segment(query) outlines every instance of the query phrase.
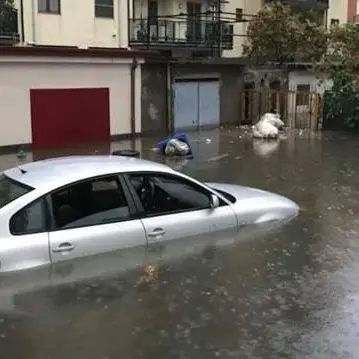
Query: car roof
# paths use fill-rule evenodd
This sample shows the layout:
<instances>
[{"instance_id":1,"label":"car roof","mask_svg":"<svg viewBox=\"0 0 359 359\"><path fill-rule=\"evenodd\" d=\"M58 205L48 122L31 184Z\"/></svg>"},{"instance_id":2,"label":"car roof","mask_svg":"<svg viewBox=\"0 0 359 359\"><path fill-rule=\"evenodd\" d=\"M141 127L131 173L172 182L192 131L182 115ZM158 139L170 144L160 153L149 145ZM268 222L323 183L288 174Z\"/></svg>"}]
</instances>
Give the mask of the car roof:
<instances>
[{"instance_id":1,"label":"car roof","mask_svg":"<svg viewBox=\"0 0 359 359\"><path fill-rule=\"evenodd\" d=\"M171 168L163 164L131 157L89 155L91 156L71 156L54 158L23 164L5 171L5 175L26 185L36 188L43 188L47 190L55 189L77 181L80 181L88 178L117 173L149 171L164 172L174 172Z\"/></svg>"}]
</instances>

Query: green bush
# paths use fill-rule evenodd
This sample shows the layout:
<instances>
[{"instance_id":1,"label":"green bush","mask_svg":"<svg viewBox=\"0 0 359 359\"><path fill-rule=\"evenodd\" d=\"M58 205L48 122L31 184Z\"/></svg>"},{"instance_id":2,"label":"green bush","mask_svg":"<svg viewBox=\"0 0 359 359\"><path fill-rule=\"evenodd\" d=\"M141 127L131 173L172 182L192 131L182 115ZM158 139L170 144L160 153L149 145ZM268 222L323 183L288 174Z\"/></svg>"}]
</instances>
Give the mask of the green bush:
<instances>
[{"instance_id":1,"label":"green bush","mask_svg":"<svg viewBox=\"0 0 359 359\"><path fill-rule=\"evenodd\" d=\"M337 127L341 128L345 127L349 129L359 129L359 89L352 77L353 76L345 71L338 70L338 72L332 76L333 86L331 90L326 92L324 100L324 120L328 128L329 127Z\"/></svg>"}]
</instances>

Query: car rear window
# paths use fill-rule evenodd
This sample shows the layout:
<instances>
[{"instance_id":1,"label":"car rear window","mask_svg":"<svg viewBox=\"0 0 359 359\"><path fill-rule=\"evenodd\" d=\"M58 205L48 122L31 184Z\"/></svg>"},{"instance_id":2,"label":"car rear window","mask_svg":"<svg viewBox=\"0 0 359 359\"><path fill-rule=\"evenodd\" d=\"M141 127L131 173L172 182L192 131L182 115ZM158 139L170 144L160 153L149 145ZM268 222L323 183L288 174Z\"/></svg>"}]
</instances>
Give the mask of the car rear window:
<instances>
[{"instance_id":1,"label":"car rear window","mask_svg":"<svg viewBox=\"0 0 359 359\"><path fill-rule=\"evenodd\" d=\"M11 202L24 195L32 190L32 188L14 180L8 177L4 174L0 174L0 208L2 208Z\"/></svg>"}]
</instances>

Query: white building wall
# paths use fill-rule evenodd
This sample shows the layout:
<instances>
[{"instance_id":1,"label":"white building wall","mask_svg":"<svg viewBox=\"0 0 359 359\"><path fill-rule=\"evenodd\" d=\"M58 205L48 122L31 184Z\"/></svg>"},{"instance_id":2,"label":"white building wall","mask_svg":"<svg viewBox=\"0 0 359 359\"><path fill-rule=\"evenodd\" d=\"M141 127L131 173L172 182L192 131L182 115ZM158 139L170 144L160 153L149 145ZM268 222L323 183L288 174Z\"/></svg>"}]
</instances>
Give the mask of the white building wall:
<instances>
[{"instance_id":1,"label":"white building wall","mask_svg":"<svg viewBox=\"0 0 359 359\"><path fill-rule=\"evenodd\" d=\"M318 95L323 95L326 90L330 90L333 84L331 80L327 79L320 79L316 76L306 71L294 71L288 73L288 82L289 90L287 102L287 115L288 113L287 123L291 123L293 128L295 120L299 120L302 118L306 123L319 109L315 106L318 106ZM299 85L309 85L310 89L310 93L306 94L302 92L299 92L298 96L305 100L306 104L299 105L297 102L297 91L300 91Z\"/></svg>"},{"instance_id":2,"label":"white building wall","mask_svg":"<svg viewBox=\"0 0 359 359\"><path fill-rule=\"evenodd\" d=\"M61 0L61 14L50 14L38 13L37 0L23 0L24 10L24 21L25 43L33 43L43 45L77 46L81 48L94 47L117 47L128 48L128 17L137 19L147 17L147 6L148 0L129 0L130 9L127 0L114 0L114 18L96 18L94 10L94 0ZM243 9L243 14L248 15L247 19L256 14L263 6L263 0L231 0L222 4L222 11L233 14L224 16L234 18L236 8ZM347 22L348 12L348 0L329 0L327 19L329 25L332 19L337 19L341 23ZM240 35L246 35L248 23L236 23L234 27L234 33L239 36L234 37L234 49L224 51L224 57L240 57L243 53L243 45L247 38ZM172 15L181 13L186 14L186 0L158 0L158 10L160 16ZM202 12L208 11L209 0L191 0L202 4ZM15 0L16 7L20 9L20 0ZM135 13L132 15L132 2L134 3Z\"/></svg>"},{"instance_id":3,"label":"white building wall","mask_svg":"<svg viewBox=\"0 0 359 359\"><path fill-rule=\"evenodd\" d=\"M131 59L111 59L105 58L101 59L87 58L38 58L19 56L0 56L0 99L1 117L0 146L31 143L31 122L30 89L85 88L96 88L105 87L110 89L110 129L111 135L118 135L131 133L130 118L131 114L130 101L131 92L130 85ZM139 65L136 70L135 89L135 110L136 132L141 132L141 66Z\"/></svg>"},{"instance_id":4,"label":"white building wall","mask_svg":"<svg viewBox=\"0 0 359 359\"><path fill-rule=\"evenodd\" d=\"M224 12L230 13L234 14L237 7L243 9L244 19L250 20L263 6L263 0L232 0L227 3L223 5ZM235 33L234 41L233 50L228 50L224 51L223 56L226 57L239 57L243 56L243 46L246 41L246 35L249 22L243 22L241 23L236 23L234 26L234 35Z\"/></svg>"},{"instance_id":5,"label":"white building wall","mask_svg":"<svg viewBox=\"0 0 359 359\"><path fill-rule=\"evenodd\" d=\"M310 85L311 92L322 94L327 90L329 90L332 86L332 81L327 79L323 80L319 79L315 74L310 73L306 71L293 71L288 73L288 82L290 91L297 91L298 85Z\"/></svg>"},{"instance_id":6,"label":"white building wall","mask_svg":"<svg viewBox=\"0 0 359 359\"><path fill-rule=\"evenodd\" d=\"M346 23L348 19L348 0L329 0L329 5L327 17L327 21L328 27L330 24L332 19L337 20L339 20L339 23L342 24Z\"/></svg>"},{"instance_id":7,"label":"white building wall","mask_svg":"<svg viewBox=\"0 0 359 359\"><path fill-rule=\"evenodd\" d=\"M94 8L94 0L61 0L61 14L45 13L38 13L38 0L23 0L24 10L24 21L25 43L33 43L43 45L77 46L81 48L94 47L117 47L128 48L128 15L127 0L114 0L114 18L96 18ZM15 0L16 7L20 10L20 0Z\"/></svg>"},{"instance_id":8,"label":"white building wall","mask_svg":"<svg viewBox=\"0 0 359 359\"><path fill-rule=\"evenodd\" d=\"M224 11L230 13L235 13L237 7L243 9L243 15L249 15L248 17L244 16L244 18L249 19L257 13L264 5L264 0L230 0L229 2L223 5ZM327 23L329 27L332 18L338 20L340 24L348 22L348 0L329 0L329 6L327 14ZM246 35L248 27L248 22L234 24L234 34L239 35L234 38L234 46L233 50L224 51L223 57L239 57L243 55L243 46L246 41L246 37L241 35ZM357 14L359 11L357 8Z\"/></svg>"}]
</instances>

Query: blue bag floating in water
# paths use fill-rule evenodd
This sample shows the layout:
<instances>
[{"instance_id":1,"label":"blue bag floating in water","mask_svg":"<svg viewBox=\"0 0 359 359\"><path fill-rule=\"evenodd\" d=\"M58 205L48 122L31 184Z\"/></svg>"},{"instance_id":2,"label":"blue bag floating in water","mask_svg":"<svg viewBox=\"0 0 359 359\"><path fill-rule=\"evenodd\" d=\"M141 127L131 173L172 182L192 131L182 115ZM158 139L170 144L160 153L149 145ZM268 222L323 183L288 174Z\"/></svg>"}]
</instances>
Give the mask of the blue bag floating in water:
<instances>
[{"instance_id":1,"label":"blue bag floating in water","mask_svg":"<svg viewBox=\"0 0 359 359\"><path fill-rule=\"evenodd\" d=\"M191 146L188 140L186 133L176 133L175 135L171 137L161 141L157 143L157 147L159 151L161 154L165 154L165 150L167 145L170 140L176 139L181 141L187 144L189 149L189 151L187 155L187 157L193 157L193 151Z\"/></svg>"}]
</instances>

